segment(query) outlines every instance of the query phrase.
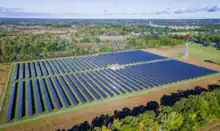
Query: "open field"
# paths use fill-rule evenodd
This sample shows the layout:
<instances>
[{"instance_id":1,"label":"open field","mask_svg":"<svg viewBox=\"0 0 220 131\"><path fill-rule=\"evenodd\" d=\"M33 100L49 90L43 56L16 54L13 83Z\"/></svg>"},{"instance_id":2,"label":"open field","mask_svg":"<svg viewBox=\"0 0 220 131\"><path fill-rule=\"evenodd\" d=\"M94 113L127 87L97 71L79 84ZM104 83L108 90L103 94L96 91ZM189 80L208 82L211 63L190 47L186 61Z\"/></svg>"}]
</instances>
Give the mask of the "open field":
<instances>
[{"instance_id":1,"label":"open field","mask_svg":"<svg viewBox=\"0 0 220 131\"><path fill-rule=\"evenodd\" d=\"M28 29L24 30L24 33L31 34L29 33L34 34L65 34L69 32L72 32L74 30L71 28L65 28L61 29L57 28L58 29L54 28L52 29Z\"/></svg>"},{"instance_id":2,"label":"open field","mask_svg":"<svg viewBox=\"0 0 220 131\"><path fill-rule=\"evenodd\" d=\"M165 56L171 58L179 57L184 55L184 51L185 49L184 45L179 45L175 46L169 46L165 47L153 48L145 49L145 51L146 51L157 54L163 56Z\"/></svg>"},{"instance_id":3,"label":"open field","mask_svg":"<svg viewBox=\"0 0 220 131\"><path fill-rule=\"evenodd\" d=\"M129 95L129 88L133 90L139 86L134 86L135 88L131 88L130 83L134 82L134 79L139 78L135 81L135 85L146 84L150 82L145 80L148 80L153 79L153 81L156 81L154 86L160 86L166 83L160 83L161 81L172 80L172 75L167 74L163 71L164 76L159 74L157 77L151 78L149 79L148 74L143 74L138 72L139 66L144 66L143 69L149 69L148 65L153 65L154 68L159 62L147 63L139 63L136 61L137 64L130 65L128 64L132 62L124 63L120 63L128 66L123 70L128 73L115 72L105 68L102 70L95 71L96 68L91 68L91 64L87 70L85 67L77 66L79 64L73 64L77 67L71 71L70 69L71 67L66 66L65 62L54 60L46 66L47 74L49 74L51 69L54 73L52 76L46 77L42 79L41 76L46 74L43 70L43 64L38 62L33 62L36 68L38 64L40 68L36 70L36 76L40 75L37 79L41 83L40 88L43 89L42 80L44 81L48 78L52 79L52 83L56 88L57 92L60 92L56 84L54 83L58 77L58 82L61 82L59 76L64 76L61 74L66 73L70 79L71 78L75 86L75 82L81 79L79 78L85 74L86 74L87 78L91 79L93 82L97 80L91 78L94 78L105 81L108 80L107 85L111 84L108 82L113 82L117 88L117 92L120 92L120 94L124 94L123 92L126 92L123 96L116 100L107 101L101 104L97 107L93 106L80 109L70 113L64 113L50 117L46 118L42 118L41 117L42 121L36 120L25 123L25 128L23 124L17 125L12 129L35 130L53 130L61 128L70 128L72 125L77 124L86 120L90 121L94 118L102 113L108 113L117 109L121 109L125 107L133 107L142 104L146 104L147 101L154 100L159 103L161 98L164 94L168 94L172 92L176 92L178 90L192 89L196 86L207 88L209 84L218 84L219 76L213 76L202 78L202 80L198 80L190 82L185 81L184 83L178 84L171 84L171 86L167 83L170 88L164 88L158 89L161 91L154 91L154 87L152 91L147 92L143 94ZM169 57L175 57L183 55L184 48L180 46L175 46L177 47L154 49L148 49L148 51L161 55ZM180 58L179 60L187 63L191 63L199 66L203 66L208 68L218 70L220 66L218 65L207 63L203 61L199 60L194 60L195 58L190 58L186 60ZM31 77L34 74L32 73L28 75L28 71L24 71L24 73L17 75L17 79L13 80L14 76L11 77L11 81L20 82L21 79L25 81L27 87L28 87L30 80L35 81L36 79ZM104 86L115 95L117 95L113 88L111 90L111 86ZM133 79L127 79L126 83L121 82L127 77L124 76L130 76L134 75ZM77 87L86 99L88 96L81 90L82 88ZM166 66L170 67L165 70L176 70L171 66L175 63ZM152 73L150 76L158 73L146 70L143 72ZM61 104L65 106L65 102L62 100L62 96L58 95L61 100ZM76 72L74 71L79 68L78 73L73 73L72 78L71 76L72 72ZM53 107L57 107L55 103L56 102L52 102ZM85 68L86 71L81 73L82 69L81 68ZM94 94L90 94L95 100L96 98ZM65 64L63 65L68 68L65 70L61 63ZM86 64L82 62L78 63L85 66ZM56 69L59 72L57 77L56 73ZM104 85L104 81L99 84ZM96 94L101 95L96 90ZM48 107L44 101L44 106ZM168 63L173 60L168 60L167 59ZM109 62L114 65L115 62ZM53 95L49 93L48 97ZM26 111L28 110L28 107L25 107ZM68 70L70 70L70 73L66 72ZM72 101L68 97L69 102ZM29 64L25 64L24 67L25 67ZM177 72L172 72L177 75ZM93 75L89 76L90 72ZM158 69L161 67L158 67L154 69ZM181 69L175 68L179 71ZM48 88L52 86L45 86ZM161 61L162 63L167 61ZM77 63L76 61L71 63ZM110 63L107 64L102 67L104 67ZM43 63L46 64L45 60ZM168 81L171 82L176 82L174 81ZM28 112L25 113L27 116ZM94 66L98 66L93 64L92 64ZM76 81L73 80L76 78ZM180 79L175 81L182 80ZM48 82L45 83L48 85ZM141 74L141 76L137 76ZM63 70L64 72L60 71ZM108 94L107 92L104 93ZM164 65L161 66L164 67ZM104 89L101 90L104 91ZM48 113L48 111L45 112Z\"/></svg>"},{"instance_id":4,"label":"open field","mask_svg":"<svg viewBox=\"0 0 220 131\"><path fill-rule=\"evenodd\" d=\"M186 35L191 33L193 32L173 32L169 34L178 35Z\"/></svg>"},{"instance_id":5,"label":"open field","mask_svg":"<svg viewBox=\"0 0 220 131\"><path fill-rule=\"evenodd\" d=\"M187 59L180 58L184 55L185 47L185 45L179 45L172 47L164 47L158 48L146 49L146 51L171 58L176 57L181 57L178 59L180 60L184 62L185 62L212 69L216 70L220 70L220 65L209 63L203 61L206 60L219 61L220 51L216 50L215 48L209 47L203 47L202 45L196 44L190 44L189 47L189 58Z\"/></svg>"},{"instance_id":6,"label":"open field","mask_svg":"<svg viewBox=\"0 0 220 131\"><path fill-rule=\"evenodd\" d=\"M102 40L106 40L117 41L122 41L127 40L125 39L129 37L127 36L105 36L102 35L98 37Z\"/></svg>"},{"instance_id":7,"label":"open field","mask_svg":"<svg viewBox=\"0 0 220 131\"><path fill-rule=\"evenodd\" d=\"M189 49L189 54L191 58L194 58L202 60L209 60L213 61L217 63L220 63L220 50L216 50L215 48L211 47L205 47L200 44L190 44Z\"/></svg>"}]
</instances>

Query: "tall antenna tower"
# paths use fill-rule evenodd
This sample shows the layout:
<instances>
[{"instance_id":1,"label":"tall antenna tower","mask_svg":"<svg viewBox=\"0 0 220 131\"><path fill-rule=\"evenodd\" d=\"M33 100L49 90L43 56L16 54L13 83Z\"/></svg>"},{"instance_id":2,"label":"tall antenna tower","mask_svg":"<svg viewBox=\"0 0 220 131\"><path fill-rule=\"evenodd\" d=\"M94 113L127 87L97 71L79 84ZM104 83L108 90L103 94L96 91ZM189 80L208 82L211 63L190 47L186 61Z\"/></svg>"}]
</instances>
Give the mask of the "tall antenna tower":
<instances>
[{"instance_id":1,"label":"tall antenna tower","mask_svg":"<svg viewBox=\"0 0 220 131\"><path fill-rule=\"evenodd\" d=\"M152 22L150 20L149 25L152 26Z\"/></svg>"},{"instance_id":2,"label":"tall antenna tower","mask_svg":"<svg viewBox=\"0 0 220 131\"><path fill-rule=\"evenodd\" d=\"M188 58L189 54L188 53L188 47L190 36L190 34L187 34L186 37L185 51L184 59L185 57L185 59Z\"/></svg>"}]
</instances>

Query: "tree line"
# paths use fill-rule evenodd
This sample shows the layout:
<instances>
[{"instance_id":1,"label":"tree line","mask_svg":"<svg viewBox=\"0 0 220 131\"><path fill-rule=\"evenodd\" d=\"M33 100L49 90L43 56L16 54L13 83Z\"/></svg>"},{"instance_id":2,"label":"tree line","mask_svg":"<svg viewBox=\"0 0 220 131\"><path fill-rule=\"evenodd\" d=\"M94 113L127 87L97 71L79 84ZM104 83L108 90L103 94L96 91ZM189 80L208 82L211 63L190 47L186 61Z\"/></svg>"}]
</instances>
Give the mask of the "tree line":
<instances>
[{"instance_id":1,"label":"tree line","mask_svg":"<svg viewBox=\"0 0 220 131\"><path fill-rule=\"evenodd\" d=\"M205 46L213 46L218 49L220 49L220 36L216 34L204 34L198 33L200 34L197 34L192 37L192 41L198 43L203 44Z\"/></svg>"},{"instance_id":2,"label":"tree line","mask_svg":"<svg viewBox=\"0 0 220 131\"><path fill-rule=\"evenodd\" d=\"M152 131L161 131L159 130L168 131L195 131L202 127L206 127L211 120L218 119L220 118L220 89L216 89L208 92L204 92L199 95L191 95L186 98L182 98L178 101L172 106L159 106L156 111L147 111L137 116L128 116L122 119L117 118L113 120L113 123L106 123L100 127L95 127L90 130L97 131Z\"/></svg>"},{"instance_id":3,"label":"tree line","mask_svg":"<svg viewBox=\"0 0 220 131\"><path fill-rule=\"evenodd\" d=\"M171 38L167 36L163 36L157 35L153 36L150 35L146 36L136 36L130 37L126 40L126 44L125 48L130 49L134 49L132 48L136 49L149 48L153 47L166 46L172 46L180 44L184 44L185 42L185 40L183 39Z\"/></svg>"},{"instance_id":4,"label":"tree line","mask_svg":"<svg viewBox=\"0 0 220 131\"><path fill-rule=\"evenodd\" d=\"M49 58L55 56L61 52L71 52L72 55L76 56L81 55L85 55L104 52L115 51L130 49L138 49L152 47L156 47L166 45L172 45L183 44L184 40L166 37L162 37L161 35L151 36L146 35L138 36L131 36L127 38L124 42L119 43L118 41L110 40L102 40L97 36L81 36L77 37L78 33L73 35L71 33L67 35L31 35L25 36L21 34L21 35L12 36L0 37L0 49L1 51L0 62L9 62L16 61L29 60L45 58ZM87 46L81 46L84 42ZM117 48L120 46L122 48Z\"/></svg>"}]
</instances>

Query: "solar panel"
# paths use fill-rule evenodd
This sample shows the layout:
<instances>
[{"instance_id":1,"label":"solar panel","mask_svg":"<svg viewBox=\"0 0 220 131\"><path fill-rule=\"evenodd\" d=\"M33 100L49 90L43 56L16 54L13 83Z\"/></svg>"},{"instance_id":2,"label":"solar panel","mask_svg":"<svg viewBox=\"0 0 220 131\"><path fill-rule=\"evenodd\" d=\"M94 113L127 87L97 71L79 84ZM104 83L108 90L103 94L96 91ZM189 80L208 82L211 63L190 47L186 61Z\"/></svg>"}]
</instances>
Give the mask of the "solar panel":
<instances>
[{"instance_id":1,"label":"solar panel","mask_svg":"<svg viewBox=\"0 0 220 131\"><path fill-rule=\"evenodd\" d=\"M14 73L11 80L17 80L12 82L10 96L6 121L8 121L26 116L32 116L35 114L46 112L51 112L54 110L59 110L64 108L73 107L101 100L136 92L141 92L150 88L157 87L167 84L199 77L216 73L216 71L186 63L175 60L168 60L146 63L138 63L139 62L143 62L167 58L142 51L128 51L126 52L122 52L102 54L94 56L87 56L72 58L49 60L16 64ZM107 67L110 64L117 64L124 64L137 63L132 65L129 65L113 70ZM18 116L14 116L16 112ZM23 79L22 82L18 80Z\"/></svg>"}]
</instances>

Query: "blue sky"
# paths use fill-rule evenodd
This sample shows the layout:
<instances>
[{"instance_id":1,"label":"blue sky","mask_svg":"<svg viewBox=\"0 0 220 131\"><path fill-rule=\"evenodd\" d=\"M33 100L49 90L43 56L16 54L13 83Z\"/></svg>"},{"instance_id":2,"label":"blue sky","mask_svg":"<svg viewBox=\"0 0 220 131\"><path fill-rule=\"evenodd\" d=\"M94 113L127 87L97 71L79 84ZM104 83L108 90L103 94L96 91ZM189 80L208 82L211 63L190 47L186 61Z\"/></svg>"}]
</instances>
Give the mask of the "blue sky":
<instances>
[{"instance_id":1,"label":"blue sky","mask_svg":"<svg viewBox=\"0 0 220 131\"><path fill-rule=\"evenodd\" d=\"M146 19L151 18L168 18L166 19L175 18L220 18L220 0L0 0L0 17L15 17L22 18L20 17L31 18L142 18Z\"/></svg>"}]
</instances>

